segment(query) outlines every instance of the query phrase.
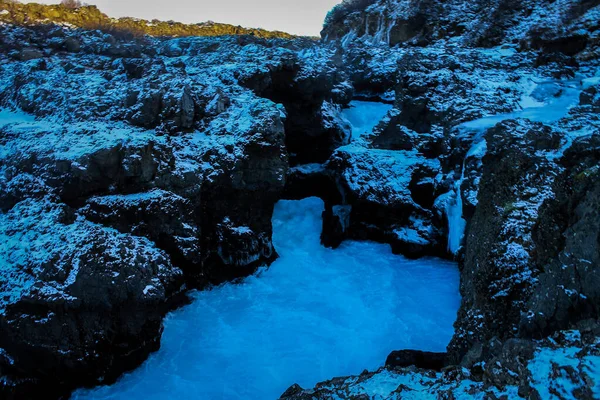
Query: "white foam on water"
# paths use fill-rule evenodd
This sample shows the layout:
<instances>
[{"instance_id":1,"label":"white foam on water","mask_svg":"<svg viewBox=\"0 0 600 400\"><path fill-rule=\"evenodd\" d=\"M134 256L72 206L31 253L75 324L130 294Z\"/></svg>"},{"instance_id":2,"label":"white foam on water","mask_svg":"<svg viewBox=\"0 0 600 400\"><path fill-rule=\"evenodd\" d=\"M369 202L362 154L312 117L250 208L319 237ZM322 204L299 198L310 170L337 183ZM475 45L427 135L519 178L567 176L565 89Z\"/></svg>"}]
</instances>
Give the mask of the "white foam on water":
<instances>
[{"instance_id":1,"label":"white foam on water","mask_svg":"<svg viewBox=\"0 0 600 400\"><path fill-rule=\"evenodd\" d=\"M74 399L137 399L218 400L253 399L260 400L277 399L293 382L307 388L332 377L360 373L366 368L374 369L382 365L391 350L408 348L443 352L453 333L453 325L460 302L458 270L455 263L437 259L409 260L391 253L389 246L370 242L347 241L334 251L320 245L322 201L316 197L298 201L282 201L277 204L273 218L274 242L280 257L271 266L237 284L224 284L209 291L195 292L191 304L170 314L166 320L161 349L150 357L142 366L113 385L75 392Z\"/></svg>"},{"instance_id":2,"label":"white foam on water","mask_svg":"<svg viewBox=\"0 0 600 400\"><path fill-rule=\"evenodd\" d=\"M383 119L392 108L392 105L380 102L361 101L356 100L349 102L349 108L343 110L342 115L352 124L352 131L353 141L360 140L364 135L371 134L376 125Z\"/></svg>"}]
</instances>

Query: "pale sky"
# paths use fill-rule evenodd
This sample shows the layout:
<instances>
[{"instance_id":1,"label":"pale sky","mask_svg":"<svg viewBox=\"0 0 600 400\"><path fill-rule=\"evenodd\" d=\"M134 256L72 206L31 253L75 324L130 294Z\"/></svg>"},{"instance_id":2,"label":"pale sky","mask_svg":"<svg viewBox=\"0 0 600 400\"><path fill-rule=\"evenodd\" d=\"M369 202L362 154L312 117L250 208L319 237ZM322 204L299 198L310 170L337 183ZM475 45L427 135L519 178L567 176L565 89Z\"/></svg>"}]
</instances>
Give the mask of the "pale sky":
<instances>
[{"instance_id":1,"label":"pale sky","mask_svg":"<svg viewBox=\"0 0 600 400\"><path fill-rule=\"evenodd\" d=\"M293 34L318 36L324 19L328 11L342 0L190 0L83 0L87 3L97 5L100 10L112 17L121 17L126 16L147 19L172 20L187 23L197 23L209 20L247 27L286 31ZM35 0L34 2L49 4L59 2L59 0Z\"/></svg>"}]
</instances>

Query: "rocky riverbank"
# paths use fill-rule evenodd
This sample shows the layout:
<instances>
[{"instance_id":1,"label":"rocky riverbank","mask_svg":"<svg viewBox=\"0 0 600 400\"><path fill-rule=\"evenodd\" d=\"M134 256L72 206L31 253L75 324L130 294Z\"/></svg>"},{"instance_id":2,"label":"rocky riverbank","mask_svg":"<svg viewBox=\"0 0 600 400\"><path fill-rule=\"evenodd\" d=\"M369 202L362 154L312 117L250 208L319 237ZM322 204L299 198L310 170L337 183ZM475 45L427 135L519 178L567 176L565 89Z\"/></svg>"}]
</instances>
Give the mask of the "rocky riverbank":
<instances>
[{"instance_id":1,"label":"rocky riverbank","mask_svg":"<svg viewBox=\"0 0 600 400\"><path fill-rule=\"evenodd\" d=\"M123 39L98 31L79 30L51 25L26 26L1 25L0 65L1 141L1 175L2 295L0 368L4 393L17 399L56 389L58 394L75 387L114 380L121 372L135 366L159 345L162 317L186 288L199 287L246 275L277 257L271 242L271 215L285 185L288 162L286 127L294 117L310 119L310 135L320 136L319 126L328 133L337 129L321 110L327 108L336 79L329 53L311 41L267 41L251 37L195 38L166 40L149 38ZM260 95L280 96L290 111ZM322 91L320 96L313 95L315 87Z\"/></svg>"},{"instance_id":2,"label":"rocky riverbank","mask_svg":"<svg viewBox=\"0 0 600 400\"><path fill-rule=\"evenodd\" d=\"M339 148L328 165L351 210L342 230L338 218L332 218L335 234L387 241L401 254L438 254L446 248L460 260L462 302L442 376L433 371L389 367L378 372L325 382L308 391L293 386L282 398L404 398L408 396L472 396L550 398L560 392L567 398L595 398L597 379L588 373L545 360L545 367L556 372L566 367L571 372L572 382L559 382L552 374L550 392L532 390L536 378L529 375L522 377L520 371L537 362L526 356L521 366L511 365L510 358L562 329L578 328L589 335L590 347L573 353L597 355L597 329L598 291L599 219L596 194L600 125L596 104L600 72L598 65L599 3L568 1L553 5L539 2L485 4L371 1L346 3L333 10L323 31L324 40L340 46L352 84L366 98L394 99L394 107L363 146ZM380 387L390 387L385 394L377 392ZM432 359L425 355L424 368ZM521 383L511 390L515 378ZM587 382L581 389L574 382ZM444 382L455 381L449 389ZM333 216L340 207L332 206Z\"/></svg>"},{"instance_id":3,"label":"rocky riverbank","mask_svg":"<svg viewBox=\"0 0 600 400\"><path fill-rule=\"evenodd\" d=\"M277 257L271 241L273 206L281 198L321 197L325 202L323 243L334 248L346 239L367 239L390 244L394 252L414 258L431 255L456 259L460 262L462 303L444 365L474 382L469 391L482 393L491 386L515 385L513 372L526 382L535 351L566 351L577 346L577 354L597 355L595 320L600 303L600 217L598 213L598 162L600 158L600 6L597 1L523 2L416 2L400 1L346 1L327 17L322 43L304 39L264 39L250 36L172 39L124 35L37 22L24 25L3 22L0 26L0 269L0 391L5 398L58 397L77 387L113 381L123 372L134 367L159 345L163 315L182 300L184 291L245 276ZM371 132L353 132L342 111L354 98L385 103L392 107ZM389 373L384 370L357 378L331 381L322 396L373 396L367 387L353 384ZM516 349L529 349L523 363L497 375L491 367L498 357L510 357ZM439 371L403 369L390 382L425 379L438 386ZM577 328L584 338L552 343L549 336ZM303 396L309 393L294 387L284 396ZM588 383L581 369L573 374Z\"/></svg>"}]
</instances>

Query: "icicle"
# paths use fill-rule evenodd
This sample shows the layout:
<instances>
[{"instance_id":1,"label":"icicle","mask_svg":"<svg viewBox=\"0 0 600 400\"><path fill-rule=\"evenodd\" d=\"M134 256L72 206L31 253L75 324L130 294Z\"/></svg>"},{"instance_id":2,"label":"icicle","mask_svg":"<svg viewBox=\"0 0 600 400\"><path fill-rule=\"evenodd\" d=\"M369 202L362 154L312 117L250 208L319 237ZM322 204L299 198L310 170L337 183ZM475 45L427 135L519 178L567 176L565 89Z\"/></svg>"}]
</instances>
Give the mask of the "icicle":
<instances>
[{"instance_id":1,"label":"icicle","mask_svg":"<svg viewBox=\"0 0 600 400\"><path fill-rule=\"evenodd\" d=\"M385 20L384 13L384 9L381 9L380 12L378 19L378 23L377 30L374 36L374 42L377 43L381 43L384 39Z\"/></svg>"},{"instance_id":2,"label":"icicle","mask_svg":"<svg viewBox=\"0 0 600 400\"><path fill-rule=\"evenodd\" d=\"M342 48L347 48L348 46L357 36L356 32L353 30L352 30L349 32L342 38L341 43Z\"/></svg>"},{"instance_id":3,"label":"icicle","mask_svg":"<svg viewBox=\"0 0 600 400\"><path fill-rule=\"evenodd\" d=\"M466 220L462 217L463 213L463 205L461 189L462 184L464 181L464 177L466 165L466 156L462 166L461 176L459 180L455 182L453 192L450 199L447 204L446 212L448 221L448 249L452 254L456 254L460 248L466 225Z\"/></svg>"},{"instance_id":4,"label":"icicle","mask_svg":"<svg viewBox=\"0 0 600 400\"><path fill-rule=\"evenodd\" d=\"M395 21L393 21L389 26L387 29L386 36L386 44L388 44L388 46L391 42L391 32L393 28L395 25Z\"/></svg>"},{"instance_id":5,"label":"icicle","mask_svg":"<svg viewBox=\"0 0 600 400\"><path fill-rule=\"evenodd\" d=\"M466 164L468 159L472 157L482 158L485 154L486 150L486 141L484 137L485 129L472 129L474 134L471 146L467 152L463 161L461 175L460 179L455 182L453 191L447 204L446 211L448 222L448 249L452 254L456 254L462 243L463 238L466 226L466 221L463 217L463 203L461 187L465 179Z\"/></svg>"}]
</instances>

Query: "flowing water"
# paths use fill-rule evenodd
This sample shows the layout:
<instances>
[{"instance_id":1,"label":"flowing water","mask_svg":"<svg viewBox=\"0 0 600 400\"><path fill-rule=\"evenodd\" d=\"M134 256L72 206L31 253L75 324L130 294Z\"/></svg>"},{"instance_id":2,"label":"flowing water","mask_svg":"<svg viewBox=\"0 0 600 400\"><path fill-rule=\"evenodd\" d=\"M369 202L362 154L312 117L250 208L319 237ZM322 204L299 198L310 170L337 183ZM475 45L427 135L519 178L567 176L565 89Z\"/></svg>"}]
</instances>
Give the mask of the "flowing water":
<instances>
[{"instance_id":1,"label":"flowing water","mask_svg":"<svg viewBox=\"0 0 600 400\"><path fill-rule=\"evenodd\" d=\"M352 124L352 140L354 143L363 141L363 136L372 132L375 127L386 115L392 108L392 105L380 102L362 101L355 100L349 103L349 107L343 110L342 115Z\"/></svg>"},{"instance_id":2,"label":"flowing water","mask_svg":"<svg viewBox=\"0 0 600 400\"><path fill-rule=\"evenodd\" d=\"M322 201L316 197L299 201L282 201L277 204L273 218L274 244L280 256L271 266L237 284L225 284L208 291L193 292L193 303L170 314L166 319L161 349L136 370L126 375L114 385L76 392L73 399L182 400L260 400L277 399L293 382L308 387L332 377L358 373L381 366L390 350L408 348L443 352L453 333L453 324L460 301L458 269L454 263L437 259L409 260L391 253L389 246L370 242L347 241L334 251L320 246Z\"/></svg>"}]
</instances>

